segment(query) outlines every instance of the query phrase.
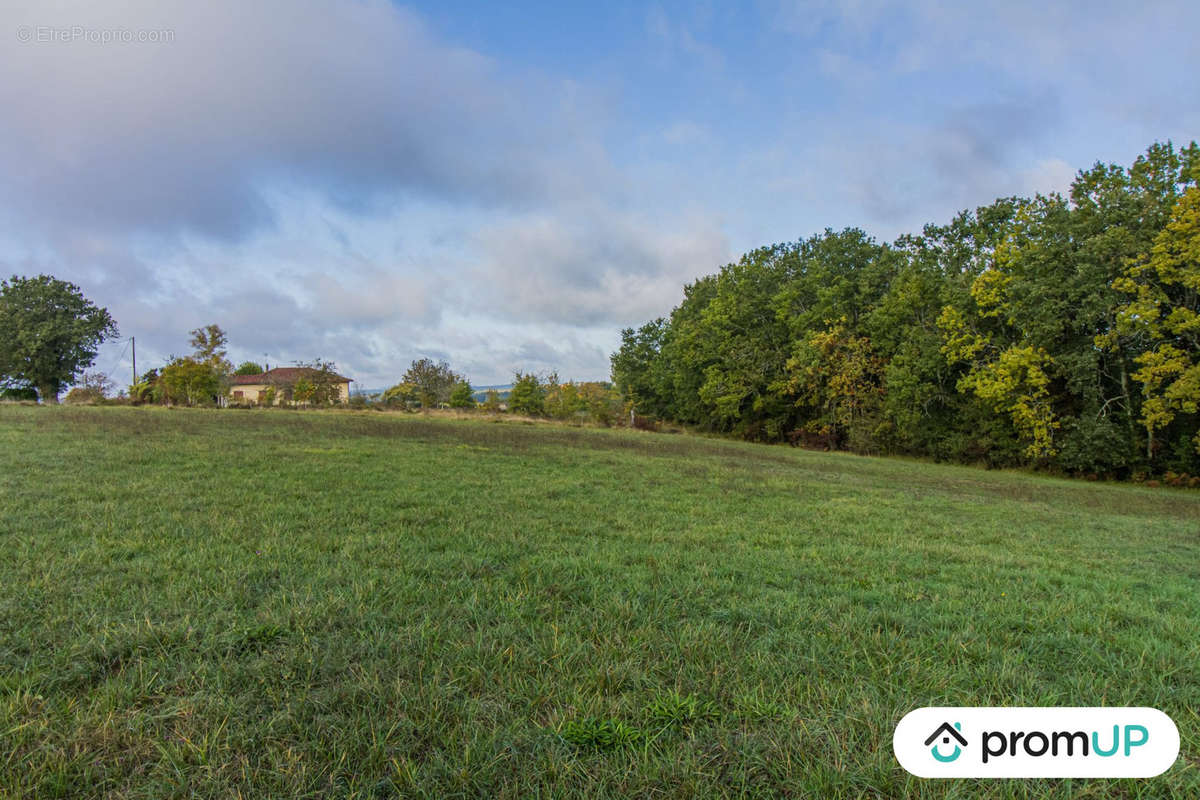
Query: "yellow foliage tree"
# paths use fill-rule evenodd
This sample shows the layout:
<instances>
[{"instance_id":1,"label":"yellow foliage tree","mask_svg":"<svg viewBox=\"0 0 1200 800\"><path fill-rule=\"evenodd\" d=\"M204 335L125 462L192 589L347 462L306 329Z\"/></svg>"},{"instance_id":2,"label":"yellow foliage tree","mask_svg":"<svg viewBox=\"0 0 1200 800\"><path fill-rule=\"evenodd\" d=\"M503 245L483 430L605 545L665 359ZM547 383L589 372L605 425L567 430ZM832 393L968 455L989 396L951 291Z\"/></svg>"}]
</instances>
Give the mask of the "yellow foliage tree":
<instances>
[{"instance_id":1,"label":"yellow foliage tree","mask_svg":"<svg viewBox=\"0 0 1200 800\"><path fill-rule=\"evenodd\" d=\"M1146 349L1135 359L1140 368L1131 376L1141 384L1144 398L1141 421L1147 431L1147 456L1153 455L1155 433L1173 422L1177 413L1195 414L1200 408L1200 188L1193 186L1183 193L1173 209L1170 221L1157 237L1149 253L1133 261L1124 275L1113 283L1114 288L1130 296L1130 300L1117 309L1115 330L1096 338L1097 346L1113 348L1121 338L1138 337L1147 343ZM1200 432L1193 441L1200 452Z\"/></svg>"},{"instance_id":2,"label":"yellow foliage tree","mask_svg":"<svg viewBox=\"0 0 1200 800\"><path fill-rule=\"evenodd\" d=\"M828 322L825 330L812 331L797 344L793 355L787 362L787 391L796 398L796 406L807 407L816 417L808 421L806 428L816 433L854 436L856 427L863 421L872 419L880 409L884 391L884 361L874 353L869 338L854 335L848 328L848 320L843 317L835 322Z\"/></svg>"},{"instance_id":3,"label":"yellow foliage tree","mask_svg":"<svg viewBox=\"0 0 1200 800\"><path fill-rule=\"evenodd\" d=\"M1048 459L1056 454L1055 433L1061 428L1051 404L1049 368L1054 364L1052 357L1042 348L1024 344L1001 344L991 334L974 328L965 313L948 305L937 319L944 341L942 351L950 364L967 363L969 369L957 383L959 391L973 393L997 412L1009 414L1014 426L1026 444L1025 455L1035 460ZM970 291L980 318L993 318L1005 325L1010 306L1007 291L1012 279L1005 269L1006 251L1003 245L997 252L996 265L985 270L973 281Z\"/></svg>"}]
</instances>

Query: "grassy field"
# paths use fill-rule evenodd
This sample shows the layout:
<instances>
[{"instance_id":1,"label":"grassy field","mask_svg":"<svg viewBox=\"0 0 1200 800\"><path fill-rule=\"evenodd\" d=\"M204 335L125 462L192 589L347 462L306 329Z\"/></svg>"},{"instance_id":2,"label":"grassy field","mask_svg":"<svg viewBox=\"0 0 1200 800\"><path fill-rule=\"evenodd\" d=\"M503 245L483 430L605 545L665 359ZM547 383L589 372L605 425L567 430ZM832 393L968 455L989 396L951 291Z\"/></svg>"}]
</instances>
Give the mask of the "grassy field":
<instances>
[{"instance_id":1,"label":"grassy field","mask_svg":"<svg viewBox=\"0 0 1200 800\"><path fill-rule=\"evenodd\" d=\"M677 436L373 414L0 407L0 797L33 797L1188 797L1200 794L1200 492L1106 485ZM1170 713L1183 735L1181 758L1165 776L1147 781L927 781L910 777L893 760L890 735L900 716L921 705L1150 705Z\"/></svg>"}]
</instances>

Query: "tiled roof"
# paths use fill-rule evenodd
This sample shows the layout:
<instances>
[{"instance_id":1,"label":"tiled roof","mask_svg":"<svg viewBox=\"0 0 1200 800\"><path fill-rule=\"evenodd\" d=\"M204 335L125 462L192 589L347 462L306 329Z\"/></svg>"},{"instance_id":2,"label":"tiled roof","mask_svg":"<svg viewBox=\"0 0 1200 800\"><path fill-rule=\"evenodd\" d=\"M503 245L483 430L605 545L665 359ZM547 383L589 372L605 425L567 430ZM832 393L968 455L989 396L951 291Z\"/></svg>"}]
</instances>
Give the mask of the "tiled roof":
<instances>
[{"instance_id":1,"label":"tiled roof","mask_svg":"<svg viewBox=\"0 0 1200 800\"><path fill-rule=\"evenodd\" d=\"M316 375L320 372L311 368L301 367L278 367L263 373L248 375L233 375L230 382L234 385L248 385L276 383L281 384L292 384L302 377ZM342 376L334 374L334 379L339 382L351 382L351 380Z\"/></svg>"}]
</instances>

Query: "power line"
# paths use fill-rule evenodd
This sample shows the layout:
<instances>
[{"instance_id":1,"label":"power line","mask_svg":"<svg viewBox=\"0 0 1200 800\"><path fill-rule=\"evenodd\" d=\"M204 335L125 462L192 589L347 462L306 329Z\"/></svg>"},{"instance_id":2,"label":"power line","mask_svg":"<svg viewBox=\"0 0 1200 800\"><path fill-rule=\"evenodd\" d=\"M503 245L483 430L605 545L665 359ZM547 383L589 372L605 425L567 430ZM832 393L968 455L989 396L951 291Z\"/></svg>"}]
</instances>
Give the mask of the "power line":
<instances>
[{"instance_id":1,"label":"power line","mask_svg":"<svg viewBox=\"0 0 1200 800\"><path fill-rule=\"evenodd\" d=\"M111 379L116 369L122 361L129 348L129 345L133 338L125 340L125 346L110 370L104 374Z\"/></svg>"}]
</instances>

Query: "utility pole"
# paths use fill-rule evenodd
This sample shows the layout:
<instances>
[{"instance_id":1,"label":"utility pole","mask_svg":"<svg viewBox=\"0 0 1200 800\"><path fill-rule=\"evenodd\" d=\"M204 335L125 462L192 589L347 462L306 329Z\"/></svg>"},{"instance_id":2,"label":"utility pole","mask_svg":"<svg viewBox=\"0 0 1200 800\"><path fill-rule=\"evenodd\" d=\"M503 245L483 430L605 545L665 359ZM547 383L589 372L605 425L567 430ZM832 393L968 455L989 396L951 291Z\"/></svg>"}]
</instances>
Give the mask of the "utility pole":
<instances>
[{"instance_id":1,"label":"utility pole","mask_svg":"<svg viewBox=\"0 0 1200 800\"><path fill-rule=\"evenodd\" d=\"M137 385L136 357L136 341L135 337L131 337L132 370L133 376L133 384Z\"/></svg>"}]
</instances>

